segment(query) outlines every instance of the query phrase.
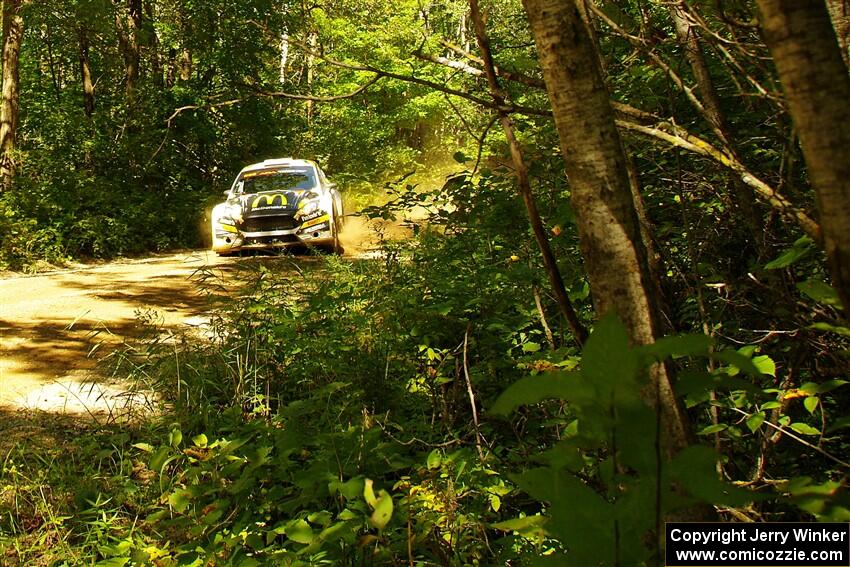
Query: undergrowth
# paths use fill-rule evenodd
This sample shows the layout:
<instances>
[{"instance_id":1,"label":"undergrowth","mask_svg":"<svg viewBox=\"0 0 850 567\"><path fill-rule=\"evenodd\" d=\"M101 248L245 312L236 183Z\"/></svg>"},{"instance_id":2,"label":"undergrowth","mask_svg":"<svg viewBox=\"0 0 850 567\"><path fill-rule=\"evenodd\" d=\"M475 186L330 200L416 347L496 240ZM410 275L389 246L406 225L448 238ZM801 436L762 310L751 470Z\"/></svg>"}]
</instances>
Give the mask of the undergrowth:
<instances>
[{"instance_id":1,"label":"undergrowth","mask_svg":"<svg viewBox=\"0 0 850 567\"><path fill-rule=\"evenodd\" d=\"M215 307L204 336L175 336L153 327L147 337L112 356L113 369L160 393L168 412L153 426L64 433L57 445L18 447L5 453L2 476L3 552L9 564L188 565L392 565L657 564L663 556L661 521L670 514L697 510L720 519L849 519L841 431L848 423L840 397L841 379L776 384L782 367L756 344L732 349L701 334L670 337L651 347L632 348L615 316L601 319L581 353L564 334L550 299L543 293L537 255L515 229L521 218L514 194L504 177L484 175L475 182L468 176L456 176L440 191L424 193L409 186L390 187L395 199L364 214L390 219L400 209L418 206L430 212L429 224L418 226L411 242L384 242L380 259L350 260L327 257L244 262L238 290ZM647 369L663 359L679 368L679 395L689 410L701 442L672 457L662 450L664 434L647 392ZM580 270L564 264L565 279L584 319L590 319L590 303ZM199 285L218 296L216 273L198 273ZM567 234L555 242L565 257L576 242ZM841 328L833 327L833 346L842 347ZM750 456L761 453L755 468Z\"/></svg>"}]
</instances>

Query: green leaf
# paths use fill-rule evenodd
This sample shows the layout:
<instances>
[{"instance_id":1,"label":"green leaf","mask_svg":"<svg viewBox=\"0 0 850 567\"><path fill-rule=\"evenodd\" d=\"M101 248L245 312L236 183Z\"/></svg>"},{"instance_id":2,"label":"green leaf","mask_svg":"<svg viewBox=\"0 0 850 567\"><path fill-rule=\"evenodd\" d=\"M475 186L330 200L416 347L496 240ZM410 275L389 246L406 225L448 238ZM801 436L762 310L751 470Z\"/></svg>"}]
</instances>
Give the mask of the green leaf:
<instances>
[{"instance_id":1,"label":"green leaf","mask_svg":"<svg viewBox=\"0 0 850 567\"><path fill-rule=\"evenodd\" d=\"M533 342L527 342L522 345L523 352L531 353L540 351L541 347L539 343Z\"/></svg>"},{"instance_id":2,"label":"green leaf","mask_svg":"<svg viewBox=\"0 0 850 567\"><path fill-rule=\"evenodd\" d=\"M208 442L208 437L202 433L193 437L192 440L195 446L203 448L207 446Z\"/></svg>"},{"instance_id":3,"label":"green leaf","mask_svg":"<svg viewBox=\"0 0 850 567\"><path fill-rule=\"evenodd\" d=\"M303 544L311 544L315 537L315 535L309 524L304 519L299 519L285 528L285 535L291 540Z\"/></svg>"},{"instance_id":4,"label":"green leaf","mask_svg":"<svg viewBox=\"0 0 850 567\"><path fill-rule=\"evenodd\" d=\"M710 336L699 334L698 334L661 338L653 344L642 347L640 349L658 360L663 360L671 356L689 356L704 355L708 353L713 342Z\"/></svg>"},{"instance_id":5,"label":"green leaf","mask_svg":"<svg viewBox=\"0 0 850 567\"><path fill-rule=\"evenodd\" d=\"M719 479L716 472L717 453L711 448L701 445L694 445L683 450L677 454L670 465L670 471L675 478L679 479L682 486L687 492L705 502L713 504L740 505L750 502L759 498L750 491L724 482Z\"/></svg>"},{"instance_id":6,"label":"green leaf","mask_svg":"<svg viewBox=\"0 0 850 567\"><path fill-rule=\"evenodd\" d=\"M728 424L721 423L715 424L705 427L700 432L699 430L698 435L708 435L720 432L725 430L728 428Z\"/></svg>"},{"instance_id":7,"label":"green leaf","mask_svg":"<svg viewBox=\"0 0 850 567\"><path fill-rule=\"evenodd\" d=\"M540 515L535 515L512 519L489 525L491 528L507 532L517 532L524 537L545 537L546 533L543 527L549 519Z\"/></svg>"},{"instance_id":8,"label":"green leaf","mask_svg":"<svg viewBox=\"0 0 850 567\"><path fill-rule=\"evenodd\" d=\"M391 496L386 490L380 490L377 500L374 507L374 511L370 519L370 521L377 529L382 530L390 520L393 512L393 501Z\"/></svg>"},{"instance_id":9,"label":"green leaf","mask_svg":"<svg viewBox=\"0 0 850 567\"><path fill-rule=\"evenodd\" d=\"M148 468L159 473L162 469L168 459L169 453L169 446L162 446L152 455L150 459L148 464Z\"/></svg>"},{"instance_id":10,"label":"green leaf","mask_svg":"<svg viewBox=\"0 0 850 567\"><path fill-rule=\"evenodd\" d=\"M488 498L491 509L495 512L498 512L501 506L501 500L499 496L495 494L489 494Z\"/></svg>"},{"instance_id":11,"label":"green leaf","mask_svg":"<svg viewBox=\"0 0 850 567\"><path fill-rule=\"evenodd\" d=\"M781 407L781 403L777 401L768 401L761 405L761 409L763 410L767 410L779 408Z\"/></svg>"},{"instance_id":12,"label":"green leaf","mask_svg":"<svg viewBox=\"0 0 850 567\"><path fill-rule=\"evenodd\" d=\"M186 489L176 489L168 498L168 502L175 512L181 513L187 509L191 501L192 494L190 490Z\"/></svg>"},{"instance_id":13,"label":"green leaf","mask_svg":"<svg viewBox=\"0 0 850 567\"><path fill-rule=\"evenodd\" d=\"M805 435L817 436L821 434L819 430L807 424L801 422L791 423L790 428L796 432Z\"/></svg>"},{"instance_id":14,"label":"green leaf","mask_svg":"<svg viewBox=\"0 0 850 567\"><path fill-rule=\"evenodd\" d=\"M762 411L754 414L748 417L746 421L746 424L750 431L754 433L761 427L766 418L766 414Z\"/></svg>"},{"instance_id":15,"label":"green leaf","mask_svg":"<svg viewBox=\"0 0 850 567\"><path fill-rule=\"evenodd\" d=\"M761 374L760 370L755 366L750 358L732 350L724 350L709 354L710 357L727 363L731 365L734 372L727 372L732 377L740 371L742 371L748 374L757 376Z\"/></svg>"},{"instance_id":16,"label":"green leaf","mask_svg":"<svg viewBox=\"0 0 850 567\"><path fill-rule=\"evenodd\" d=\"M810 414L814 414L814 410L815 411L819 404L819 397L811 396L804 399L803 404L805 408Z\"/></svg>"},{"instance_id":17,"label":"green leaf","mask_svg":"<svg viewBox=\"0 0 850 567\"><path fill-rule=\"evenodd\" d=\"M809 254L814 247L814 242L811 238L804 236L797 240L792 247L786 250L779 256L765 265L764 268L770 270L783 268L791 265Z\"/></svg>"},{"instance_id":18,"label":"green leaf","mask_svg":"<svg viewBox=\"0 0 850 567\"><path fill-rule=\"evenodd\" d=\"M169 445L176 448L182 441L183 436L181 430L176 428L169 431L168 442Z\"/></svg>"},{"instance_id":19,"label":"green leaf","mask_svg":"<svg viewBox=\"0 0 850 567\"><path fill-rule=\"evenodd\" d=\"M132 445L132 447L136 448L144 452L148 453L152 453L154 449L155 448L151 445L147 443L137 443Z\"/></svg>"},{"instance_id":20,"label":"green leaf","mask_svg":"<svg viewBox=\"0 0 850 567\"><path fill-rule=\"evenodd\" d=\"M850 428L850 417L842 417L837 420L826 430L830 433L841 429Z\"/></svg>"},{"instance_id":21,"label":"green leaf","mask_svg":"<svg viewBox=\"0 0 850 567\"><path fill-rule=\"evenodd\" d=\"M462 164L470 160L471 159L467 156L461 151L458 151L453 154L453 159L458 163Z\"/></svg>"},{"instance_id":22,"label":"green leaf","mask_svg":"<svg viewBox=\"0 0 850 567\"><path fill-rule=\"evenodd\" d=\"M549 511L551 516L546 525L547 533L561 540L564 545L569 547L574 564L581 565L614 564L614 538L611 528L615 507L592 488L571 474L549 468L534 468L513 477L519 487L535 498L550 503Z\"/></svg>"},{"instance_id":23,"label":"green leaf","mask_svg":"<svg viewBox=\"0 0 850 567\"><path fill-rule=\"evenodd\" d=\"M846 336L850 337L850 330L846 327L840 326L836 326L822 322L812 324L809 328L828 332L832 332L838 334L842 336Z\"/></svg>"},{"instance_id":24,"label":"green leaf","mask_svg":"<svg viewBox=\"0 0 850 567\"><path fill-rule=\"evenodd\" d=\"M578 377L578 373L568 373L545 373L540 375L525 377L514 383L503 392L490 410L497 415L505 415L522 405L537 403L546 399L566 399L570 391Z\"/></svg>"},{"instance_id":25,"label":"green leaf","mask_svg":"<svg viewBox=\"0 0 850 567\"><path fill-rule=\"evenodd\" d=\"M774 362L769 356L765 355L761 355L753 358L752 361L753 364L761 374L776 376L776 367Z\"/></svg>"},{"instance_id":26,"label":"green leaf","mask_svg":"<svg viewBox=\"0 0 850 567\"><path fill-rule=\"evenodd\" d=\"M844 380L837 379L833 379L825 382L817 386L815 393L820 394L826 393L831 391L837 388L848 384L848 381Z\"/></svg>"},{"instance_id":27,"label":"green leaf","mask_svg":"<svg viewBox=\"0 0 850 567\"><path fill-rule=\"evenodd\" d=\"M367 503L374 509L377 505L377 499L374 492L373 487L373 480L367 478L364 483L363 496Z\"/></svg>"},{"instance_id":28,"label":"green leaf","mask_svg":"<svg viewBox=\"0 0 850 567\"><path fill-rule=\"evenodd\" d=\"M442 455L439 449L433 449L429 454L426 461L428 469L435 469L439 468L442 462Z\"/></svg>"},{"instance_id":29,"label":"green leaf","mask_svg":"<svg viewBox=\"0 0 850 567\"><path fill-rule=\"evenodd\" d=\"M624 325L612 311L602 317L597 323L583 350L582 367L582 380L592 385L599 399L610 399L610 392L616 389L623 395L630 387L635 387L639 360L637 353L630 348L628 334ZM636 388L633 393L637 393Z\"/></svg>"},{"instance_id":30,"label":"green leaf","mask_svg":"<svg viewBox=\"0 0 850 567\"><path fill-rule=\"evenodd\" d=\"M358 498L364 493L365 487L365 483L363 477L354 477L343 483L336 480L329 483L328 487L331 494L340 493L346 500L350 501Z\"/></svg>"},{"instance_id":31,"label":"green leaf","mask_svg":"<svg viewBox=\"0 0 850 567\"><path fill-rule=\"evenodd\" d=\"M819 303L841 308L842 304L835 289L824 282L817 280L809 280L805 282L798 283L796 287L805 295Z\"/></svg>"}]
</instances>

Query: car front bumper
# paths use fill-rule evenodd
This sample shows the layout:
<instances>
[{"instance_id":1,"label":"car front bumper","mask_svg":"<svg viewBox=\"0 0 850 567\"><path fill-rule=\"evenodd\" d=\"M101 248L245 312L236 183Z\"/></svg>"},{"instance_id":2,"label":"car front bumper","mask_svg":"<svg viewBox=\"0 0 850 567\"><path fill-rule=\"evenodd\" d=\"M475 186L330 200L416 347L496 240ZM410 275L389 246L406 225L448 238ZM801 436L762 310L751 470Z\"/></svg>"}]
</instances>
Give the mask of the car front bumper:
<instances>
[{"instance_id":1,"label":"car front bumper","mask_svg":"<svg viewBox=\"0 0 850 567\"><path fill-rule=\"evenodd\" d=\"M236 226L220 223L213 227L213 250L220 253L228 253L248 249L263 249L288 247L302 245L315 246L332 245L335 241L332 224L332 217L328 214L324 214L317 217L301 222L300 226L289 229L273 230L239 230Z\"/></svg>"}]
</instances>

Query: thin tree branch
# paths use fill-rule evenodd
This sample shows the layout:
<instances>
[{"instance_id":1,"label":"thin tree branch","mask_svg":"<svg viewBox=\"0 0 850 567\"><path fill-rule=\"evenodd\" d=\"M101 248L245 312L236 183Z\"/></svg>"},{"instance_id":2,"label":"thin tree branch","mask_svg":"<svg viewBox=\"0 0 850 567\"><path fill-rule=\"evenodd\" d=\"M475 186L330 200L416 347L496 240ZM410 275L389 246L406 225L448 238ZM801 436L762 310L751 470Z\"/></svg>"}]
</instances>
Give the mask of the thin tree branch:
<instances>
[{"instance_id":1,"label":"thin tree branch","mask_svg":"<svg viewBox=\"0 0 850 567\"><path fill-rule=\"evenodd\" d=\"M296 46L306 53L337 67L355 71L364 71L374 73L378 75L428 87L443 93L469 100L487 108L503 111L509 114L515 113L538 116L551 116L551 111L538 109L519 105L512 105L502 101L501 106L494 103L465 92L450 88L443 84L409 75L405 75L382 69L369 65L345 63L334 59L311 49L302 43L290 39L291 44Z\"/></svg>"},{"instance_id":2,"label":"thin tree branch","mask_svg":"<svg viewBox=\"0 0 850 567\"><path fill-rule=\"evenodd\" d=\"M310 95L306 95L277 91L266 91L258 88L252 85L245 85L258 94L267 97L319 102L331 102L354 97L364 92L371 86L386 76L384 75L377 73L371 79L354 90L347 94L327 96Z\"/></svg>"},{"instance_id":3,"label":"thin tree branch","mask_svg":"<svg viewBox=\"0 0 850 567\"><path fill-rule=\"evenodd\" d=\"M768 421L764 421L764 424L791 438L808 447L818 452L829 459L842 466L850 470L850 463L845 462L819 447L806 441L793 433L786 427L776 425ZM752 415L740 409L732 407L732 410L748 418Z\"/></svg>"},{"instance_id":4,"label":"thin tree branch","mask_svg":"<svg viewBox=\"0 0 850 567\"><path fill-rule=\"evenodd\" d=\"M241 103L249 98L254 98L252 97L245 97L214 103L208 103L196 105L188 105L176 108L172 114L166 121L169 128L174 119L183 112L191 110L208 109L230 106Z\"/></svg>"},{"instance_id":5,"label":"thin tree branch","mask_svg":"<svg viewBox=\"0 0 850 567\"><path fill-rule=\"evenodd\" d=\"M477 0L470 0L470 13L483 61L491 96L499 110L499 117L507 139L515 169L519 191L524 202L533 232L542 256L543 262L559 307L568 324L574 339L582 347L588 336L588 332L579 319L566 291L562 276L544 228L530 184L527 166L520 146L515 136L513 124L508 114L501 109L505 104L505 94L498 81L490 50L488 38Z\"/></svg>"},{"instance_id":6,"label":"thin tree branch","mask_svg":"<svg viewBox=\"0 0 850 567\"><path fill-rule=\"evenodd\" d=\"M743 164L734 157L681 128L670 124L665 124L666 129L641 125L627 120L617 120L616 124L621 128L663 141L675 147L681 148L706 157L731 170L762 199L788 219L800 226L804 232L818 242L822 242L821 227L806 212L796 207L782 195L778 194L776 190L750 172Z\"/></svg>"},{"instance_id":7,"label":"thin tree branch","mask_svg":"<svg viewBox=\"0 0 850 567\"><path fill-rule=\"evenodd\" d=\"M497 76L509 81L524 84L531 87L545 90L545 84L542 79L535 78L515 71L510 71L494 66L494 70ZM441 39L440 43L452 51L465 58L483 67L484 63L481 58L467 51L447 40ZM481 71L482 76L484 71Z\"/></svg>"}]
</instances>

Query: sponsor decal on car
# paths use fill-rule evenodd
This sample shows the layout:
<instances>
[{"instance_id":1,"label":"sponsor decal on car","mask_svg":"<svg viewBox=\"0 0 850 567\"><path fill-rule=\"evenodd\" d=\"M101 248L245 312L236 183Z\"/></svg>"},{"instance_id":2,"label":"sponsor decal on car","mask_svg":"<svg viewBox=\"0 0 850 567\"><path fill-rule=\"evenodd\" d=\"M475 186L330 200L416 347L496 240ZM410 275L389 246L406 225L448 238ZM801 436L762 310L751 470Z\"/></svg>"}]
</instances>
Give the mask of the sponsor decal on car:
<instances>
[{"instance_id":1,"label":"sponsor decal on car","mask_svg":"<svg viewBox=\"0 0 850 567\"><path fill-rule=\"evenodd\" d=\"M277 194L263 194L256 197L251 204L251 209L262 208L266 209L277 208L287 208L288 202L288 193L279 193Z\"/></svg>"},{"instance_id":2,"label":"sponsor decal on car","mask_svg":"<svg viewBox=\"0 0 850 567\"><path fill-rule=\"evenodd\" d=\"M298 233L313 232L317 232L326 231L330 230L330 225L326 220L320 224L307 227L302 227Z\"/></svg>"},{"instance_id":3,"label":"sponsor decal on car","mask_svg":"<svg viewBox=\"0 0 850 567\"><path fill-rule=\"evenodd\" d=\"M305 222L302 225L302 230L308 228L315 227L322 223L327 223L330 219L329 214L323 213L322 215Z\"/></svg>"},{"instance_id":4,"label":"sponsor decal on car","mask_svg":"<svg viewBox=\"0 0 850 567\"><path fill-rule=\"evenodd\" d=\"M243 173L241 177L243 179L248 179L256 177L262 177L275 175L279 172L287 170L275 169L268 169L264 170Z\"/></svg>"},{"instance_id":5,"label":"sponsor decal on car","mask_svg":"<svg viewBox=\"0 0 850 567\"><path fill-rule=\"evenodd\" d=\"M318 210L308 214L305 214L300 217L303 223L305 223L312 220L326 215L325 211Z\"/></svg>"}]
</instances>

